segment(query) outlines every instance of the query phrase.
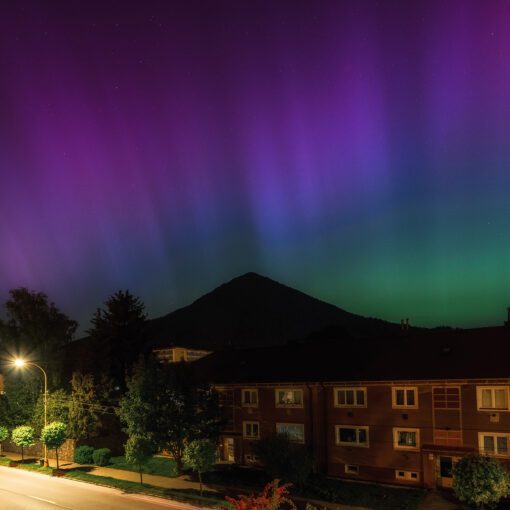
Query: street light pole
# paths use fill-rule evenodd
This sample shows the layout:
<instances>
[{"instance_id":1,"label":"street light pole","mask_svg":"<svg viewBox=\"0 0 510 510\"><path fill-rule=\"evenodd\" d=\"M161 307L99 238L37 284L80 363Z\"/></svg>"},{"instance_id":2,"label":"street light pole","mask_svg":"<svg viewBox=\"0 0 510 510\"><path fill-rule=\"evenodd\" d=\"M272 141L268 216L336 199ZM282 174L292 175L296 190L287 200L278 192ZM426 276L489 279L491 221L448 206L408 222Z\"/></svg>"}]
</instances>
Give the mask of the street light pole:
<instances>
[{"instance_id":1,"label":"street light pole","mask_svg":"<svg viewBox=\"0 0 510 510\"><path fill-rule=\"evenodd\" d=\"M41 366L36 363L28 361L25 361L21 359L16 359L13 364L17 367L22 367L26 365L33 366L39 369L43 373L44 381L44 392L43 396L44 412L44 427L48 426L47 425L47 374L45 370ZM49 465L46 445L44 445L44 466L49 468Z\"/></svg>"}]
</instances>

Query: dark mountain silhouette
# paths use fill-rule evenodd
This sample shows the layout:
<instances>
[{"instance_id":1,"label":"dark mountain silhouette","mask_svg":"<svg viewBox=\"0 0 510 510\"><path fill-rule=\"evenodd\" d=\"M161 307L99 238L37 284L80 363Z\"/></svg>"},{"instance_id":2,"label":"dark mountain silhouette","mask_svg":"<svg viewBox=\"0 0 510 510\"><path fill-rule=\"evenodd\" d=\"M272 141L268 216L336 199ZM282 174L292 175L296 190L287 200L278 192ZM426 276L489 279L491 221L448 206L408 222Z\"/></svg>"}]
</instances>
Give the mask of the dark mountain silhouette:
<instances>
[{"instance_id":1,"label":"dark mountain silhouette","mask_svg":"<svg viewBox=\"0 0 510 510\"><path fill-rule=\"evenodd\" d=\"M255 273L247 273L224 284L198 299L190 305L157 319L151 320L148 325L147 337L152 347L184 346L215 350L232 347L240 348L281 345L293 342L304 342L307 338L314 339L340 338L345 336L362 337L380 336L401 331L400 326L383 320L359 316L319 300L299 291Z\"/></svg>"}]
</instances>

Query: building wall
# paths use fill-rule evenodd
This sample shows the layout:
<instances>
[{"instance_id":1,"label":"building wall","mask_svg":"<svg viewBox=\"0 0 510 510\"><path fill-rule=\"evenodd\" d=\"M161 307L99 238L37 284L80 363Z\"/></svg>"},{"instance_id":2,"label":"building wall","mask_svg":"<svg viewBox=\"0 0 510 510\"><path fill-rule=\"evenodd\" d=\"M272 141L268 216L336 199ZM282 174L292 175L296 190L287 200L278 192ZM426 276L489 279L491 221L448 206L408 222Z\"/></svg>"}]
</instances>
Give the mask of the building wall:
<instances>
[{"instance_id":1,"label":"building wall","mask_svg":"<svg viewBox=\"0 0 510 510\"><path fill-rule=\"evenodd\" d=\"M400 469L422 472L420 450L399 450L394 448L394 427L420 429L420 444L432 442L431 415L431 387L418 387L418 409L394 409L392 405L392 388L389 384L378 386L359 386L366 388L367 406L362 408L334 407L334 387L327 387L328 417L328 435L329 451L327 471L329 475L395 482L395 470ZM365 447L337 445L335 438L335 425L369 426L369 446ZM352 475L345 472L345 464L358 466L360 474Z\"/></svg>"},{"instance_id":2,"label":"building wall","mask_svg":"<svg viewBox=\"0 0 510 510\"><path fill-rule=\"evenodd\" d=\"M366 389L366 406L354 407L341 407L335 405L334 388L354 387L340 383L283 385L303 390L303 407L278 407L275 403L275 389L282 385L233 385L228 388L234 397L231 412L232 433L236 438L236 460L245 464L246 456L252 454L256 440L243 438L243 421L259 422L260 438L276 432L276 423L300 423L304 425L305 437L304 446L313 451L317 470L332 476L410 485L433 486L441 482L439 475L439 457L451 456L455 459L471 451L479 451L479 432L510 433L510 411L477 410L477 386L499 386L510 387L510 380L500 381L427 382L383 383L359 383L356 387ZM368 446L338 444L335 426L368 427ZM418 399L416 408L395 408L392 388L397 386L416 387ZM415 449L399 449L394 446L394 428L419 429L419 446ZM251 388L258 390L258 405L249 407L242 404L242 390ZM413 472L414 479L396 479L397 471ZM346 473L346 465L356 467L357 474ZM509 457L498 456L506 464L510 464ZM510 450L510 436L508 444Z\"/></svg>"}]
</instances>

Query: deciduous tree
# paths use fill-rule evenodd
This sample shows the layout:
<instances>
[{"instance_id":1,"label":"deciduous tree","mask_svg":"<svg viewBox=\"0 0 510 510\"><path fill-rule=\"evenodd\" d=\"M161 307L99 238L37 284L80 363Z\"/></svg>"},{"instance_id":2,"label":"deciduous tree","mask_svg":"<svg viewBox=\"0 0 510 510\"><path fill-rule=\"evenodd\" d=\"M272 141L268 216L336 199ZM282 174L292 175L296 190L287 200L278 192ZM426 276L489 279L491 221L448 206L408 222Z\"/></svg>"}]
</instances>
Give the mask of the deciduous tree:
<instances>
[{"instance_id":1,"label":"deciduous tree","mask_svg":"<svg viewBox=\"0 0 510 510\"><path fill-rule=\"evenodd\" d=\"M66 391L62 389L59 389L48 393L47 400L47 422L60 421L58 422L68 423L69 419L69 414L70 398ZM34 414L30 423L34 429L36 436L39 436L44 426L44 395L40 394L34 410Z\"/></svg>"},{"instance_id":2,"label":"deciduous tree","mask_svg":"<svg viewBox=\"0 0 510 510\"><path fill-rule=\"evenodd\" d=\"M498 460L487 456L473 455L469 455L460 459L453 467L453 489L458 499L478 508L484 508L485 505L491 506L497 504L501 498L505 497L510 494L509 476L507 472Z\"/></svg>"},{"instance_id":3,"label":"deciduous tree","mask_svg":"<svg viewBox=\"0 0 510 510\"><path fill-rule=\"evenodd\" d=\"M129 437L127 442L125 445L125 457L127 462L131 464L139 466L140 480L140 484L143 485L143 467L152 457L155 452L155 446L148 438L135 435Z\"/></svg>"},{"instance_id":4,"label":"deciduous tree","mask_svg":"<svg viewBox=\"0 0 510 510\"><path fill-rule=\"evenodd\" d=\"M268 474L272 477L297 484L303 484L309 476L313 466L313 458L311 452L303 445L292 443L288 435L283 433L278 433L258 441L255 446L255 451L263 464Z\"/></svg>"},{"instance_id":5,"label":"deciduous tree","mask_svg":"<svg viewBox=\"0 0 510 510\"><path fill-rule=\"evenodd\" d=\"M38 399L42 391L41 378L36 374L28 372L24 373L8 373L5 378L5 394L0 397L0 402L3 422L11 429L24 424L31 423L34 416Z\"/></svg>"},{"instance_id":6,"label":"deciduous tree","mask_svg":"<svg viewBox=\"0 0 510 510\"><path fill-rule=\"evenodd\" d=\"M12 432L11 437L13 441L17 446L21 447L22 463L24 460L24 448L31 447L34 443L34 429L29 426L20 426L15 428Z\"/></svg>"},{"instance_id":7,"label":"deciduous tree","mask_svg":"<svg viewBox=\"0 0 510 510\"><path fill-rule=\"evenodd\" d=\"M202 477L202 473L209 471L212 469L216 461L217 455L217 447L215 443L207 439L196 439L187 444L184 450L183 458L184 462L190 466L192 470L198 474L200 486L200 493L202 496L203 490Z\"/></svg>"},{"instance_id":8,"label":"deciduous tree","mask_svg":"<svg viewBox=\"0 0 510 510\"><path fill-rule=\"evenodd\" d=\"M2 447L1 442L5 440L9 437L9 432L8 428L4 426L0 426L0 456L2 453Z\"/></svg>"},{"instance_id":9,"label":"deciduous tree","mask_svg":"<svg viewBox=\"0 0 510 510\"><path fill-rule=\"evenodd\" d=\"M52 422L43 428L41 434L41 440L47 448L55 450L56 458L57 469L59 469L59 463L58 450L64 443L66 439L66 430L67 428L65 424L61 422Z\"/></svg>"},{"instance_id":10,"label":"deciduous tree","mask_svg":"<svg viewBox=\"0 0 510 510\"><path fill-rule=\"evenodd\" d=\"M101 407L96 394L96 388L94 382L94 378L92 374L82 374L79 372L74 372L71 381L71 396L69 406L69 435L74 439L81 440L95 437L98 433L101 424L99 414Z\"/></svg>"},{"instance_id":11,"label":"deciduous tree","mask_svg":"<svg viewBox=\"0 0 510 510\"><path fill-rule=\"evenodd\" d=\"M159 449L169 451L175 459L178 471L182 472L182 459L186 443L195 439L215 439L218 435L221 422L217 394L209 387L195 385L178 367L165 368L154 362L147 363L142 361L136 366L133 376L127 381L127 391L120 403L119 416L126 425L125 429L129 436L136 435L149 438Z\"/></svg>"},{"instance_id":12,"label":"deciduous tree","mask_svg":"<svg viewBox=\"0 0 510 510\"><path fill-rule=\"evenodd\" d=\"M62 347L71 341L78 325L76 321L72 320L59 310L53 302L49 302L45 293L31 291L26 288L16 288L9 291L9 298L5 305L7 317L6 322L0 322L0 336L3 340L3 347L13 356L29 354L32 359L36 359L46 365L50 364L54 369L51 373L54 377L58 376L60 367Z\"/></svg>"}]
</instances>

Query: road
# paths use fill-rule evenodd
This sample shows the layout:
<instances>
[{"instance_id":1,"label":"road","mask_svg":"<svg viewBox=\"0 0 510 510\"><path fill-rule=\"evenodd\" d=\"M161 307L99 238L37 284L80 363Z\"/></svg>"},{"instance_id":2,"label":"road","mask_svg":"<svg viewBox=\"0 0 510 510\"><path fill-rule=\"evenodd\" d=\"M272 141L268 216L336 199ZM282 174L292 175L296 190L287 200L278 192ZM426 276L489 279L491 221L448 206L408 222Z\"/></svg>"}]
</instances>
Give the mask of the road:
<instances>
[{"instance_id":1,"label":"road","mask_svg":"<svg viewBox=\"0 0 510 510\"><path fill-rule=\"evenodd\" d=\"M0 467L0 510L163 510L167 509L178 510L192 510L196 508L189 505L141 495L125 494L118 490L60 478L55 478L12 468Z\"/></svg>"}]
</instances>

